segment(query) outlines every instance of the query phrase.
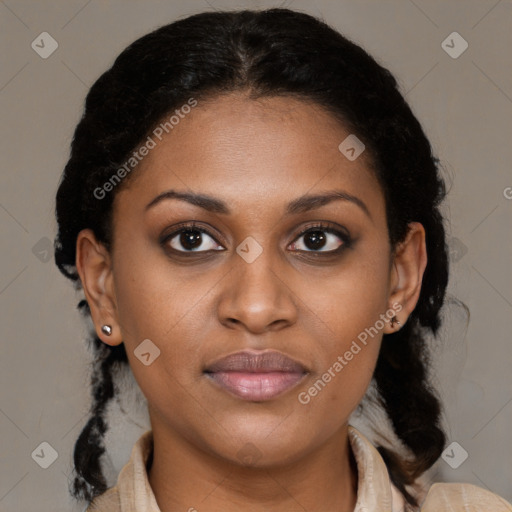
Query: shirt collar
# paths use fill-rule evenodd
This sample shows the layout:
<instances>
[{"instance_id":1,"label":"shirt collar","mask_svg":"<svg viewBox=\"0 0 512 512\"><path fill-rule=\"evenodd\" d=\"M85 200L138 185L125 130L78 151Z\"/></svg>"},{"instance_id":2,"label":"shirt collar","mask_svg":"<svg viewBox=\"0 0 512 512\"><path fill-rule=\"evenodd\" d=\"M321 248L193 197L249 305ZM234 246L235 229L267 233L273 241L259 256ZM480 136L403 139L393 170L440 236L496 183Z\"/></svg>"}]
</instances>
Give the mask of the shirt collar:
<instances>
[{"instance_id":1,"label":"shirt collar","mask_svg":"<svg viewBox=\"0 0 512 512\"><path fill-rule=\"evenodd\" d=\"M117 483L121 508L121 512L160 512L157 502L152 489L149 483L146 465L153 448L153 432L150 430L144 433L137 441L133 447L129 461L122 469L119 475Z\"/></svg>"},{"instance_id":2,"label":"shirt collar","mask_svg":"<svg viewBox=\"0 0 512 512\"><path fill-rule=\"evenodd\" d=\"M358 493L356 505L354 512L393 512L402 508L402 501L396 491L392 493L392 486L386 466L380 454L367 438L353 426L348 425L348 436L350 445L356 461L358 472ZM137 441L133 447L129 461L125 465L118 476L117 485L121 508L121 512L160 512L153 492L148 479L146 465L153 448L153 435L152 430L147 430ZM396 504L397 496L401 502ZM391 497L395 495L395 501Z\"/></svg>"},{"instance_id":3,"label":"shirt collar","mask_svg":"<svg viewBox=\"0 0 512 512\"><path fill-rule=\"evenodd\" d=\"M391 485L387 468L382 458L376 449L365 436L354 427L349 425L348 430L348 434L350 445L356 461L358 473L358 487L357 500L354 512L388 512L392 511L392 504Z\"/></svg>"}]
</instances>

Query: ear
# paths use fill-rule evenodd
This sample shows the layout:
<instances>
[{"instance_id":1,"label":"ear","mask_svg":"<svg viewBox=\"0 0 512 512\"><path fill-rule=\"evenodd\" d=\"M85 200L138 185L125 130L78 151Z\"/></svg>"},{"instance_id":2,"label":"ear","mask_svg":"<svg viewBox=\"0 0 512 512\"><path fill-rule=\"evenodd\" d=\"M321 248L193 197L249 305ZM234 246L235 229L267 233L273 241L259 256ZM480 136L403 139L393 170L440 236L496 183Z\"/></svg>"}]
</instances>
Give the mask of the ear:
<instances>
[{"instance_id":1,"label":"ear","mask_svg":"<svg viewBox=\"0 0 512 512\"><path fill-rule=\"evenodd\" d=\"M97 241L93 231L89 229L83 229L78 235L76 245L76 267L80 278L87 302L91 311L91 315L98 337L105 343L112 346L122 344L122 339L118 321L110 253L101 243ZM102 332L101 325L111 325L112 335L107 335Z\"/></svg>"},{"instance_id":2,"label":"ear","mask_svg":"<svg viewBox=\"0 0 512 512\"><path fill-rule=\"evenodd\" d=\"M395 311L396 319L403 325L415 307L420 295L423 276L427 263L427 254L425 236L425 231L423 225L417 222L410 222L406 239L397 246L392 259L389 304L390 309ZM396 332L399 328L398 324L392 327L391 322L386 322L384 334Z\"/></svg>"}]
</instances>

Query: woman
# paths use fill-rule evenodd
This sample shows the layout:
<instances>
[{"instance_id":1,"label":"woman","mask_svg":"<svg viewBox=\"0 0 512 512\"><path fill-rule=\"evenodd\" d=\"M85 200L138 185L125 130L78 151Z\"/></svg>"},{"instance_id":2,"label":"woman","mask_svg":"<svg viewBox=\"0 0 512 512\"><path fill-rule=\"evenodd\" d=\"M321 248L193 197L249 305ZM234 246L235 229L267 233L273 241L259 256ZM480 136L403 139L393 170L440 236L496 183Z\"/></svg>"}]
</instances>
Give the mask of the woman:
<instances>
[{"instance_id":1,"label":"woman","mask_svg":"<svg viewBox=\"0 0 512 512\"><path fill-rule=\"evenodd\" d=\"M485 490L467 484L435 484L427 489L418 478L437 461L447 441L440 423L441 405L428 380L428 333L437 334L449 274L443 220L438 208L446 193L432 149L420 125L397 88L395 78L362 49L314 17L285 9L204 13L164 26L132 43L91 88L57 195L58 233L55 254L58 269L84 289L85 298L79 305L94 323L95 368L92 379L94 401L91 416L76 444L74 496L92 502L87 510L109 511L331 511L468 510L512 510L504 500ZM147 401L151 428L137 442L114 487L108 489L100 462L107 423L104 410L114 394L112 371L128 364ZM402 448L375 446L348 421L372 385Z\"/></svg>"}]
</instances>

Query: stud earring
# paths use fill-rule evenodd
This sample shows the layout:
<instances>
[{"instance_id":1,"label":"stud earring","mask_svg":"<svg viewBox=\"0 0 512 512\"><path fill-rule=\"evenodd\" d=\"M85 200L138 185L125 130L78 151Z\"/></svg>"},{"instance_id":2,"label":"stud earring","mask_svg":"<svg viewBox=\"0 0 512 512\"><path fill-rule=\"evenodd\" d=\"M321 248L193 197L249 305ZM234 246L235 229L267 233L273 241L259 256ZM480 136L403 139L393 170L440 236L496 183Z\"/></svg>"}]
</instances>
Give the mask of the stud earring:
<instances>
[{"instance_id":1,"label":"stud earring","mask_svg":"<svg viewBox=\"0 0 512 512\"><path fill-rule=\"evenodd\" d=\"M112 327L109 325L102 325L101 330L105 335L110 336L112 333Z\"/></svg>"},{"instance_id":2,"label":"stud earring","mask_svg":"<svg viewBox=\"0 0 512 512\"><path fill-rule=\"evenodd\" d=\"M390 324L393 329L396 323L399 327L403 325L402 324L396 317L396 315L395 315L391 318L390 323Z\"/></svg>"}]
</instances>

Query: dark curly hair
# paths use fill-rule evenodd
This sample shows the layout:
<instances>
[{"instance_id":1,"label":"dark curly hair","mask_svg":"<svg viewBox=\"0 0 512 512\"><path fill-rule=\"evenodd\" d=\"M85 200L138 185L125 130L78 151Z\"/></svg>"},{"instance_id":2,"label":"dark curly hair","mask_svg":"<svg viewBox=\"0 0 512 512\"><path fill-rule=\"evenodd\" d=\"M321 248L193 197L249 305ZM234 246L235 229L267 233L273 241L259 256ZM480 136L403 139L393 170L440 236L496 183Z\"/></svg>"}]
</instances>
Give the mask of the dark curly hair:
<instances>
[{"instance_id":1,"label":"dark curly hair","mask_svg":"<svg viewBox=\"0 0 512 512\"><path fill-rule=\"evenodd\" d=\"M401 330L384 336L373 378L381 405L387 413L395 433L410 452L408 458L382 446L377 447L388 467L392 481L411 505L418 506L415 497L406 489L439 458L445 444L440 402L428 379L429 362L427 336L438 332L448 278L448 262L443 219L439 207L446 194L439 163L421 126L400 92L395 78L363 49L320 20L288 9L275 8L267 10L200 13L161 27L135 41L118 56L111 68L94 83L86 97L84 113L75 131L70 154L56 196L57 236L55 242L55 261L60 271L81 288L75 264L77 235L81 229L90 228L107 249L111 248L112 205L115 194L136 172L126 178L120 186L99 201L93 192L108 180L162 119L192 97L201 100L232 91L247 90L252 98L289 95L321 105L363 142L384 193L390 246L394 249L407 235L409 222L418 221L425 227L428 259L418 304ZM81 432L74 449L75 479L70 490L75 498L91 500L108 488L99 461L105 450L103 436L108 427L104 417L105 406L115 393L111 370L128 362L123 344L113 347L104 344L94 332L89 340L95 356L91 380L93 400L90 419ZM85 298L77 306L86 315L91 314Z\"/></svg>"}]
</instances>

